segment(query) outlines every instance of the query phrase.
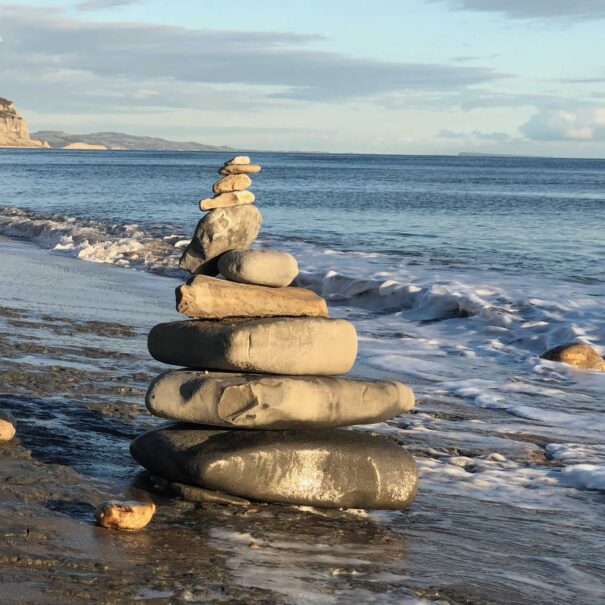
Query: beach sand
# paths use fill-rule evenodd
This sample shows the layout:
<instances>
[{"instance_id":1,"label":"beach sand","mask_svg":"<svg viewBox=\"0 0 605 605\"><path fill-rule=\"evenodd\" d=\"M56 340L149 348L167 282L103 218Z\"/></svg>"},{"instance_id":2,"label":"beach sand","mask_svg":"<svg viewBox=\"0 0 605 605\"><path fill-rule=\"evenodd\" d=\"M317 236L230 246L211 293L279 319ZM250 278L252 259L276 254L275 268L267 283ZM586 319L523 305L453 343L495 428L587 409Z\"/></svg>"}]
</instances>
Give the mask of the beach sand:
<instances>
[{"instance_id":1,"label":"beach sand","mask_svg":"<svg viewBox=\"0 0 605 605\"><path fill-rule=\"evenodd\" d=\"M179 280L62 257L14 240L0 239L0 408L10 410L18 421L17 439L0 447L0 587L2 603L250 603L371 603L408 605L414 603L595 603L605 596L605 571L598 547L605 528L593 509L604 498L599 492L583 492L572 515L537 484L540 506L512 507L510 493L498 500L499 483L479 497L473 487L453 481L434 479L431 452L447 452L486 466L495 446L511 461L546 474L551 463L544 458L541 435L495 436L490 430L478 431L474 442L456 445L436 431L431 435L401 431L415 416L397 418L392 425L419 459L421 482L417 502L402 513L368 513L311 511L283 506L255 506L249 509L216 505L198 506L155 495L127 451L131 438L158 423L144 408L144 394L149 381L164 368L146 354L146 333L155 322L177 320L172 293ZM159 510L149 526L140 532L118 532L95 527L92 512L101 501L114 497L153 498ZM462 406L444 395L441 400L421 400L417 412L456 423L489 421L489 426L497 425L498 411ZM356 373L369 375L369 368L357 366Z\"/></svg>"}]
</instances>

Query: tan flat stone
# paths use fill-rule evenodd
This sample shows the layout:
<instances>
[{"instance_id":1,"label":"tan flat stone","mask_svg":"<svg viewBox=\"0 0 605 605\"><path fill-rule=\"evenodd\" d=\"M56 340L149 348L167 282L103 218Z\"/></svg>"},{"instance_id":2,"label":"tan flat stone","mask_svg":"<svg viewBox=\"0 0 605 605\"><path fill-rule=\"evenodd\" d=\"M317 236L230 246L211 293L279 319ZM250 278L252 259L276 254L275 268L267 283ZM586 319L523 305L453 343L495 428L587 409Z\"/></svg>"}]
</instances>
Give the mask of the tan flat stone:
<instances>
[{"instance_id":1,"label":"tan flat stone","mask_svg":"<svg viewBox=\"0 0 605 605\"><path fill-rule=\"evenodd\" d=\"M298 274L298 265L295 257L288 253L272 250L231 250L220 256L218 263L218 268L221 274L231 281L275 287L284 287L290 285Z\"/></svg>"},{"instance_id":2,"label":"tan flat stone","mask_svg":"<svg viewBox=\"0 0 605 605\"><path fill-rule=\"evenodd\" d=\"M261 214L256 206L249 204L224 208L218 208L210 211L199 221L194 235L191 242L184 251L179 263L181 268L192 273L202 273L216 275L218 271L217 263L219 255L231 249L247 248L257 237L262 221Z\"/></svg>"},{"instance_id":3,"label":"tan flat stone","mask_svg":"<svg viewBox=\"0 0 605 605\"><path fill-rule=\"evenodd\" d=\"M214 197L202 199L200 202L200 210L205 211L217 208L228 207L253 203L255 200L255 195L249 191L235 191L215 195Z\"/></svg>"},{"instance_id":4,"label":"tan flat stone","mask_svg":"<svg viewBox=\"0 0 605 605\"><path fill-rule=\"evenodd\" d=\"M354 326L346 320L322 318L280 318L273 318L177 321L159 324L153 327L148 336L148 348L151 355L160 362L185 367L213 370L253 372L295 375L334 375L348 372L353 365L357 352L357 336Z\"/></svg>"},{"instance_id":5,"label":"tan flat stone","mask_svg":"<svg viewBox=\"0 0 605 605\"><path fill-rule=\"evenodd\" d=\"M276 288L238 283L198 274L183 285L176 288L176 305L177 311L191 318L212 319L220 319L234 317L274 317L278 316L291 317L327 317L328 311L325 300L310 290L299 288Z\"/></svg>"},{"instance_id":6,"label":"tan flat stone","mask_svg":"<svg viewBox=\"0 0 605 605\"><path fill-rule=\"evenodd\" d=\"M0 410L0 441L9 441L13 439L16 433L16 423L13 416L8 412Z\"/></svg>"},{"instance_id":7,"label":"tan flat stone","mask_svg":"<svg viewBox=\"0 0 605 605\"><path fill-rule=\"evenodd\" d=\"M233 165L251 164L251 158L248 156L240 155L242 156L236 156L232 158L224 163L224 166Z\"/></svg>"},{"instance_id":8,"label":"tan flat stone","mask_svg":"<svg viewBox=\"0 0 605 605\"><path fill-rule=\"evenodd\" d=\"M154 502L124 501L117 501L116 500L103 502L96 510L94 515L98 524L103 527L113 529L136 530L141 529L149 523L155 512L156 508Z\"/></svg>"},{"instance_id":9,"label":"tan flat stone","mask_svg":"<svg viewBox=\"0 0 605 605\"><path fill-rule=\"evenodd\" d=\"M238 173L229 173L229 175L216 181L213 185L212 189L215 194L226 193L236 191L242 191L251 186L252 180L246 174Z\"/></svg>"},{"instance_id":10,"label":"tan flat stone","mask_svg":"<svg viewBox=\"0 0 605 605\"><path fill-rule=\"evenodd\" d=\"M412 389L396 381L350 379L338 377L312 376L295 376L210 372L187 370L177 370L163 373L153 381L146 394L146 406L153 415L171 420L230 428L298 430L335 427L382 422L413 409L415 401Z\"/></svg>"},{"instance_id":11,"label":"tan flat stone","mask_svg":"<svg viewBox=\"0 0 605 605\"><path fill-rule=\"evenodd\" d=\"M261 171L261 166L253 164L229 164L231 165L226 165L219 169L219 174L224 175L243 175L248 174L257 173Z\"/></svg>"},{"instance_id":12,"label":"tan flat stone","mask_svg":"<svg viewBox=\"0 0 605 605\"><path fill-rule=\"evenodd\" d=\"M542 358L552 361L561 362L578 368L602 371L605 371L605 360L599 355L597 351L590 346L584 343L569 343L551 349L542 354Z\"/></svg>"}]
</instances>

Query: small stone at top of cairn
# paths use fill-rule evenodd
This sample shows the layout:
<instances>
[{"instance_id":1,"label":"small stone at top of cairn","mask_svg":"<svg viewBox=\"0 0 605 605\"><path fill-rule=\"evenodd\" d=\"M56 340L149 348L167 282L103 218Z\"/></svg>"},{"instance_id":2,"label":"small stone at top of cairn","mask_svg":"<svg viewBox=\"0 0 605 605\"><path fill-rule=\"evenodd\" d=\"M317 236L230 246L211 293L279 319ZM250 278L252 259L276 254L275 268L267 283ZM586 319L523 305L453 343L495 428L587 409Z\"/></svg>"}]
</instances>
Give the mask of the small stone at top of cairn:
<instances>
[{"instance_id":1,"label":"small stone at top of cairn","mask_svg":"<svg viewBox=\"0 0 605 605\"><path fill-rule=\"evenodd\" d=\"M250 158L246 156L236 156L226 164L232 171L215 182L212 187L213 197L204 198L199 203L201 211L208 211L198 223L194 236L181 257L179 266L190 273L213 276L218 274L218 259L225 252L235 249L246 249L256 240L262 221L262 217L257 207L253 205L255 198L254 194L246 189L252 185L252 179L240 169L251 167Z\"/></svg>"},{"instance_id":2,"label":"small stone at top of cairn","mask_svg":"<svg viewBox=\"0 0 605 605\"><path fill-rule=\"evenodd\" d=\"M243 156L236 156L227 161L222 165L224 166L237 165L247 165L251 164L251 159L249 156L245 156L241 155Z\"/></svg>"},{"instance_id":3,"label":"small stone at top of cairn","mask_svg":"<svg viewBox=\"0 0 605 605\"><path fill-rule=\"evenodd\" d=\"M244 174L257 173L261 171L261 166L254 164L243 164L227 163L218 170L219 174L224 175L235 175Z\"/></svg>"},{"instance_id":4,"label":"small stone at top of cairn","mask_svg":"<svg viewBox=\"0 0 605 605\"><path fill-rule=\"evenodd\" d=\"M150 331L147 348L155 359L184 369L162 373L150 386L145 400L150 413L179 423L146 432L131 442L131 453L171 494L201 502L245 505L248 501L339 508L403 509L413 502L417 487L417 472L414 458L390 438L370 433L338 430L349 425L380 423L412 409L415 397L410 388L396 381L353 379L340 376L352 368L357 354L357 336L354 326L346 320L329 318L325 299L309 290L290 286L299 271L295 257L282 251L248 249L257 237L262 219L252 197L246 196L249 176L261 170L246 156L236 156L218 171L223 177L213 187L216 196L201 201L201 210L210 210L200 221L179 265L194 276L176 290L177 310L193 319L160 324Z\"/></svg>"}]
</instances>

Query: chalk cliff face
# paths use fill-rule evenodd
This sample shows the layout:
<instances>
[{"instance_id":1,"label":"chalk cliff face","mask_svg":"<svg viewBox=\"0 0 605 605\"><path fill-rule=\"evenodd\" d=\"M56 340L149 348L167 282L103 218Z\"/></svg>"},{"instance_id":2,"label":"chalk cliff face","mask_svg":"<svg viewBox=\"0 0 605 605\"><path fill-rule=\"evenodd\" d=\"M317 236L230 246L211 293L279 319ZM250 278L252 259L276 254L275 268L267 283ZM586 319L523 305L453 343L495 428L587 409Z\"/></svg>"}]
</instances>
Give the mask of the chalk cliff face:
<instances>
[{"instance_id":1,"label":"chalk cliff face","mask_svg":"<svg viewBox=\"0 0 605 605\"><path fill-rule=\"evenodd\" d=\"M49 144L45 142L31 139L28 126L26 122L17 112L12 102L0 97L0 146L19 147L49 147Z\"/></svg>"}]
</instances>

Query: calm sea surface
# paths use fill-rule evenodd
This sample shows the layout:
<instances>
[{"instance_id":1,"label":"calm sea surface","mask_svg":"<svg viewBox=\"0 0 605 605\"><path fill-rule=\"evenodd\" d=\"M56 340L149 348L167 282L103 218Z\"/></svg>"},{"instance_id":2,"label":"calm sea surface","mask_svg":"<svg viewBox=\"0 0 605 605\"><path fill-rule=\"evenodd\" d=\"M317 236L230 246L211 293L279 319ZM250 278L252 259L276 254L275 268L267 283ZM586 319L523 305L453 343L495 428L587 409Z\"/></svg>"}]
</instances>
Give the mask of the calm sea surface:
<instances>
[{"instance_id":1,"label":"calm sea surface","mask_svg":"<svg viewBox=\"0 0 605 605\"><path fill-rule=\"evenodd\" d=\"M261 174L253 176L253 188L266 223L262 233L281 238L300 240L339 250L364 251L417 259L430 265L545 276L558 280L603 282L605 269L605 161L555 159L255 153L253 158L264 166ZM136 223L159 234L172 229L187 234L198 217L197 200L208 195L218 167L226 157L225 153L0 151L0 204L114 223Z\"/></svg>"}]
</instances>

